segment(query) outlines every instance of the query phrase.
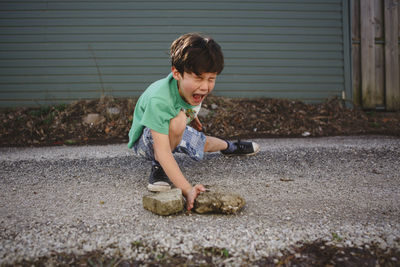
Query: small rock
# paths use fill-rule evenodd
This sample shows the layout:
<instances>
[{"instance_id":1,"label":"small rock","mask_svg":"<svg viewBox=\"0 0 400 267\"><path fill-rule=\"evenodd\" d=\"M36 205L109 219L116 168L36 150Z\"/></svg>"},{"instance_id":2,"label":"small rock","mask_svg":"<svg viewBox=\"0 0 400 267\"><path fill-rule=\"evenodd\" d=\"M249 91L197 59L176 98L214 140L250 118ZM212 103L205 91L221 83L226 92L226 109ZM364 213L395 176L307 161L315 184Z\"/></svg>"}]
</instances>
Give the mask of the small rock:
<instances>
[{"instance_id":1,"label":"small rock","mask_svg":"<svg viewBox=\"0 0 400 267\"><path fill-rule=\"evenodd\" d=\"M210 112L208 109L204 108L203 108L199 111L198 116L204 118L208 116Z\"/></svg>"},{"instance_id":2,"label":"small rock","mask_svg":"<svg viewBox=\"0 0 400 267\"><path fill-rule=\"evenodd\" d=\"M211 105L211 109L215 110L216 109L218 108L218 105L214 103L212 104Z\"/></svg>"},{"instance_id":3,"label":"small rock","mask_svg":"<svg viewBox=\"0 0 400 267\"><path fill-rule=\"evenodd\" d=\"M225 193L219 192L204 192L199 195L196 199L194 205L194 211L201 214L206 213L212 213L233 214L237 213L245 204L245 201L239 194L235 193L223 192Z\"/></svg>"},{"instance_id":4,"label":"small rock","mask_svg":"<svg viewBox=\"0 0 400 267\"><path fill-rule=\"evenodd\" d=\"M110 107L108 108L107 109L107 115L111 117L112 117L116 116L120 114L120 109L116 107Z\"/></svg>"},{"instance_id":5,"label":"small rock","mask_svg":"<svg viewBox=\"0 0 400 267\"><path fill-rule=\"evenodd\" d=\"M95 113L90 113L83 117L83 123L91 125L96 125L104 122L105 120L105 118L99 114Z\"/></svg>"},{"instance_id":6,"label":"small rock","mask_svg":"<svg viewBox=\"0 0 400 267\"><path fill-rule=\"evenodd\" d=\"M182 192L179 188L175 188L170 190L144 196L142 200L144 208L156 214L161 215L165 215L163 216L174 214L180 212L184 209L184 204L183 199Z\"/></svg>"}]
</instances>

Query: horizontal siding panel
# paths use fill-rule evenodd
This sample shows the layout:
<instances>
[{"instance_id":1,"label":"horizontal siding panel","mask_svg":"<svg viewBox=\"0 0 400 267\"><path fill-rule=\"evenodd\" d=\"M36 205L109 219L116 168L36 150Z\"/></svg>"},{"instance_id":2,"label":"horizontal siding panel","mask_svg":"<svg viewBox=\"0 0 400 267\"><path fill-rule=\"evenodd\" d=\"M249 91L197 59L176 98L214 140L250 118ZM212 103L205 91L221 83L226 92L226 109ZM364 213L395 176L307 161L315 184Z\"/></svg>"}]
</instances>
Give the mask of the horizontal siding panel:
<instances>
[{"instance_id":1,"label":"horizontal siding panel","mask_svg":"<svg viewBox=\"0 0 400 267\"><path fill-rule=\"evenodd\" d=\"M10 2L0 2L0 9L8 11L29 10L66 10L70 11L79 10L154 10L162 11L173 10L184 10L218 10L222 11L229 10L256 11L264 10L275 11L279 11L283 10L288 11L309 11L322 12L326 10L341 12L341 6L340 2L333 3L323 2L302 2L302 1L287 3L283 2L277 3L269 3L266 5L265 3L257 2L248 3L244 2L231 2L228 4L225 2L214 1L210 2L188 1L170 1L166 2L150 1L143 1L121 2L117 1L107 2L90 1L68 2L69 1L59 2L50 1L42 2L26 2L23 5L17 2L12 1Z\"/></svg>"},{"instance_id":2,"label":"horizontal siding panel","mask_svg":"<svg viewBox=\"0 0 400 267\"><path fill-rule=\"evenodd\" d=\"M9 76L1 77L0 84L9 83L19 84L30 83L63 83L67 82L72 83L91 83L100 82L99 75L44 75L42 76L38 75L30 76L26 75L24 76ZM311 81L320 83L327 82L325 83L334 82L343 82L343 77L327 76L287 75L264 75L261 77L255 75L248 77L240 73L235 76L244 76L239 78L246 81L246 77L251 81L258 77L260 81L267 83L272 83L281 81L286 83L309 82ZM132 73L132 75L101 75L103 83L116 83L120 82L129 83L141 78L142 74L135 77ZM157 74L156 72L147 74L153 76Z\"/></svg>"},{"instance_id":3,"label":"horizontal siding panel","mask_svg":"<svg viewBox=\"0 0 400 267\"><path fill-rule=\"evenodd\" d=\"M298 82L294 83L286 83L281 81L277 83L270 82L269 84L258 82L260 83L242 82L223 82L218 85L212 93L218 94L220 92L228 90L236 91L242 91L246 92L247 90L254 91L260 90L265 92L270 91L275 91L290 92L294 91L299 92L311 92L315 91L336 92L340 90L341 84L340 82L336 83L325 83L327 82L317 83L309 80L303 83Z\"/></svg>"},{"instance_id":4,"label":"horizontal siding panel","mask_svg":"<svg viewBox=\"0 0 400 267\"><path fill-rule=\"evenodd\" d=\"M80 90L82 91L69 91L71 92L57 91L45 92L45 98L52 99L71 99L69 100L80 99L97 98L101 97L101 92L100 90L92 91L84 90ZM24 99L24 100L41 98L43 93L43 92L16 92L12 94L0 94L1 98L7 101L11 101L20 98Z\"/></svg>"},{"instance_id":5,"label":"horizontal siding panel","mask_svg":"<svg viewBox=\"0 0 400 267\"><path fill-rule=\"evenodd\" d=\"M11 76L1 77L0 84L20 84L22 85L26 83L39 84L43 84L50 83L54 84L61 83L83 83L81 84L90 83L101 83L100 79L98 75L51 75L44 76L36 75L26 75L22 76ZM133 74L131 75L117 75L119 76L111 75L102 75L103 82L107 83L128 83L142 81L144 74L139 74L135 75ZM157 73L147 73L146 75L154 77Z\"/></svg>"},{"instance_id":6,"label":"horizontal siding panel","mask_svg":"<svg viewBox=\"0 0 400 267\"><path fill-rule=\"evenodd\" d=\"M323 59L319 58L315 59L270 59L266 60L262 58L256 58L246 59L245 63L243 59L237 58L228 58L226 61L226 66L263 66L267 67L271 66L282 67L317 67L321 68L328 67L336 67L343 68L343 62L339 59ZM28 66L35 67L91 67L95 66L94 58L87 58L85 59L18 59L0 60L0 68L17 67L24 67ZM109 59L105 58L104 59L98 58L97 62L100 67L111 66L133 66L137 65L148 66L170 66L170 61L165 58L149 58L145 60L142 58L122 58L118 59L112 58Z\"/></svg>"},{"instance_id":7,"label":"horizontal siding panel","mask_svg":"<svg viewBox=\"0 0 400 267\"><path fill-rule=\"evenodd\" d=\"M100 84L100 82L80 84L82 83L71 84L59 83L35 84L30 84L24 87L23 91L18 84L11 84L3 85L0 94L8 94L28 92L37 92L35 93L55 91L54 88L57 88L57 91L71 92L76 91L94 91L101 92L103 87L106 92L118 91L127 93L132 92L141 92L155 80L159 78L154 75L153 76L149 76L135 82L123 83L122 82L116 83L106 83ZM279 90L287 92L292 91L316 91L320 90L325 91L338 91L341 86L340 82L338 83L313 83L309 80L308 83L297 83L293 84L285 83L268 83L268 84L261 82L246 82L242 81L238 82L233 82L233 78L226 81L219 81L213 93L217 93L222 90L222 91L231 88L236 88L236 90L244 90L249 89L253 90L261 88L266 91L271 90Z\"/></svg>"},{"instance_id":8,"label":"horizontal siding panel","mask_svg":"<svg viewBox=\"0 0 400 267\"><path fill-rule=\"evenodd\" d=\"M101 97L101 93L98 91L75 91L73 92L56 92L46 93L46 97L50 99L68 99L72 100L77 99L82 99L97 98ZM22 97L25 100L38 98L40 95L40 93L28 93L24 92L19 96L16 94L12 95L4 95L0 94L1 98L7 101L11 101ZM324 92L317 90L316 91L302 92L304 91L295 92L291 92L294 99L295 98L301 98L302 95L307 93L312 94L317 98L321 96L325 97L331 93L335 92ZM248 90L236 91L232 92L235 94L243 92L248 94L246 97L249 97L249 94L259 93L266 93L262 90L252 90L246 89ZM269 90L267 94L274 94L282 96L287 92L280 90L273 91ZM124 96L125 92L112 91L113 95L118 97L119 96ZM221 90L217 92L223 92Z\"/></svg>"},{"instance_id":9,"label":"horizontal siding panel","mask_svg":"<svg viewBox=\"0 0 400 267\"><path fill-rule=\"evenodd\" d=\"M43 18L31 19L2 19L1 22L2 27L20 27L29 26L46 27L47 25L56 26L94 26L98 27L105 26L120 26L124 27L129 26L158 26L162 27L167 25L170 26L178 26L184 24L191 27L196 26L202 27L205 25L219 25L225 27L247 26L250 27L259 27L259 25L264 25L270 27L308 27L321 28L338 27L339 20L318 20L296 19L272 19L266 18L262 19L230 18L211 18L207 19L201 18L194 19L186 18L179 18L169 17L148 19L146 20L142 18L115 18L82 18L78 19L70 18L64 18L52 19L50 24L48 19Z\"/></svg>"},{"instance_id":10,"label":"horizontal siding panel","mask_svg":"<svg viewBox=\"0 0 400 267\"><path fill-rule=\"evenodd\" d=\"M284 92L276 92L270 91L266 92L262 91L253 91L247 90L249 91L240 91L228 92L231 97L254 98L281 98L295 100L299 100L304 101L310 103L320 103L325 100L331 97L333 95L330 93L315 92L309 93L292 93L288 94ZM226 94L218 94L218 95L222 96Z\"/></svg>"},{"instance_id":11,"label":"horizontal siding panel","mask_svg":"<svg viewBox=\"0 0 400 267\"><path fill-rule=\"evenodd\" d=\"M298 43L294 44L288 43L256 43L248 44L244 47L239 47L237 43L224 43L223 48L224 52L232 50L247 51L245 50L258 51L312 51L341 51L342 47L342 43L336 42L338 43L314 44L306 44ZM0 51L74 51L79 50L88 51L88 44L84 43L51 43L53 44L45 43L0 43ZM111 50L118 51L133 51L137 50L141 51L145 50L162 51L168 52L168 48L166 48L164 43L157 43L153 42L143 43L136 43L128 42L124 43L120 42L106 43L91 43L90 45L94 51L105 51ZM229 58L225 59L229 61Z\"/></svg>"},{"instance_id":12,"label":"horizontal siding panel","mask_svg":"<svg viewBox=\"0 0 400 267\"><path fill-rule=\"evenodd\" d=\"M313 4L317 3L319 4L324 3L328 3L341 4L340 0L303 0L302 3L306 4ZM40 0L7 0L9 1L2 1L5 2L11 3L9 2L18 3L41 2L46 2L48 1ZM268 0L269 3L297 3L300 1L298 0ZM51 0L54 2L67 2L69 3L82 2L82 0ZM217 0L221 3L228 3L243 2L243 0ZM166 0L147 0L147 1L155 3L165 2L169 3L172 1ZM245 2L251 4L253 3L263 1L261 0L249 0ZM95 1L99 3L104 2L109 2L109 0L97 0ZM185 2L188 0L175 0L175 3ZM202 1L202 3L215 2L213 1L207 0L209 1ZM120 2L125 2L127 1L118 1Z\"/></svg>"},{"instance_id":13,"label":"horizontal siding panel","mask_svg":"<svg viewBox=\"0 0 400 267\"><path fill-rule=\"evenodd\" d=\"M242 59L233 58L231 59L227 59L226 62L227 66L235 66L239 65L244 66L262 66L269 67L273 66L280 67L301 67L306 68L311 67L326 68L332 67L343 68L343 61L336 58L332 59L318 58L313 59L309 58L303 59L268 59L268 60L261 58L248 58L244 63Z\"/></svg>"},{"instance_id":14,"label":"horizontal siding panel","mask_svg":"<svg viewBox=\"0 0 400 267\"><path fill-rule=\"evenodd\" d=\"M21 35L2 35L2 43L39 42L49 42L47 43L56 42L56 43L63 42L69 43L76 42L82 42L86 43L110 41L119 42L123 41L132 42L164 42L168 39L173 40L178 37L176 36L169 38L162 36L161 34L153 35L148 34L135 36L117 35L92 35L90 36L82 34L83 35L53 35L49 36L37 35L30 35L29 37ZM299 35L289 36L281 35L283 36L271 35L244 35L240 43L243 44L256 42L281 43L340 43L340 38L336 36L319 36L315 35L305 36ZM218 42L237 42L237 36L231 35L223 35L218 38Z\"/></svg>"},{"instance_id":15,"label":"horizontal siding panel","mask_svg":"<svg viewBox=\"0 0 400 267\"><path fill-rule=\"evenodd\" d=\"M282 0L250 1L228 0L206 1L92 1L68 0L41 1L35 0L1 1L0 7L0 106L35 103L55 103L80 99L97 98L103 94L110 94L116 97L127 97L138 96L150 83L167 75L170 70L168 51L171 42L183 33L196 31L208 33L222 45L226 66L217 83L214 94L227 96L299 98L308 101L321 101L333 95L340 96L344 86L344 73L342 19L342 0Z\"/></svg>"},{"instance_id":16,"label":"horizontal siding panel","mask_svg":"<svg viewBox=\"0 0 400 267\"><path fill-rule=\"evenodd\" d=\"M29 37L37 35L80 35L84 34L89 36L95 36L98 34L108 35L113 36L123 34L175 34L184 31L184 27L174 27L172 30L171 27L137 27L133 26L115 27L104 26L100 28L96 27L52 27L54 26L44 27L39 26L37 27L3 27L1 36L7 37L8 36L19 35ZM211 34L232 34L251 35L258 34L289 35L303 35L310 36L314 35L321 36L336 36L340 38L342 31L340 27L326 29L318 27L311 27L300 29L292 27L232 27L223 29L215 27L210 27L202 26L201 31ZM182 28L180 30L175 28Z\"/></svg>"},{"instance_id":17,"label":"horizontal siding panel","mask_svg":"<svg viewBox=\"0 0 400 267\"><path fill-rule=\"evenodd\" d=\"M288 83L312 83L310 82L317 83L343 83L343 78L339 76L317 76L319 75L314 76L308 75L310 76L304 75L276 75L270 74L272 75L254 76L248 76L244 75L241 78L240 74L236 74L236 78L233 74L231 78L221 77L220 82L221 83L228 81L240 80L241 81L250 83L254 81L256 82L268 84L266 83L277 83L281 82Z\"/></svg>"},{"instance_id":18,"label":"horizontal siding panel","mask_svg":"<svg viewBox=\"0 0 400 267\"><path fill-rule=\"evenodd\" d=\"M98 70L95 65L91 67L73 67L69 68L61 67L56 68L52 67L38 68L9 68L1 69L0 77L5 76L24 76L28 73L35 76L43 76L66 75L75 75L79 76L88 75L98 75ZM168 73L169 69L167 66L136 66L132 67L104 67L100 68L101 75L114 75L118 76L125 75L131 75L135 73L141 72L152 73Z\"/></svg>"},{"instance_id":19,"label":"horizontal siding panel","mask_svg":"<svg viewBox=\"0 0 400 267\"><path fill-rule=\"evenodd\" d=\"M27 92L34 92L41 93L39 92L58 91L80 91L84 90L91 91L97 91L101 92L102 86L98 80L97 82L93 83L87 83L83 84L79 83L58 83L36 84L30 83L22 89L19 84L10 84L2 85L2 89L0 92L0 94L5 94ZM143 86L150 85L154 80L154 76L149 76L142 79L138 79L136 82L124 83L119 83L115 84L103 83L103 87L108 91L112 90L127 91L134 91L143 92Z\"/></svg>"},{"instance_id":20,"label":"horizontal siding panel","mask_svg":"<svg viewBox=\"0 0 400 267\"><path fill-rule=\"evenodd\" d=\"M0 60L0 68L17 67L25 67L27 66L36 67L94 67L96 64L93 58L77 59L66 59L62 58L60 59L18 59ZM97 63L100 67L107 66L133 66L137 65L148 66L170 66L170 62L168 59L156 58L152 58L144 60L141 58L122 58L118 59L114 58L108 59L96 59Z\"/></svg>"},{"instance_id":21,"label":"horizontal siding panel","mask_svg":"<svg viewBox=\"0 0 400 267\"><path fill-rule=\"evenodd\" d=\"M93 51L89 49L86 51L41 51L37 52L33 51L26 52L22 51L16 54L12 54L8 52L0 52L0 58L5 59L47 59L58 58L62 59L97 58L158 58L168 58L167 51ZM276 53L276 51L250 51L247 50L243 51L227 51L224 53L227 58L247 58L284 59L334 59L341 56L341 52L318 52L304 51L303 53L299 53L296 51L287 51L283 53Z\"/></svg>"},{"instance_id":22,"label":"horizontal siding panel","mask_svg":"<svg viewBox=\"0 0 400 267\"><path fill-rule=\"evenodd\" d=\"M341 56L341 52L305 52L301 53L288 51L279 53L267 51L229 51L224 54L228 57L237 58L243 58L252 59L256 58L273 59L335 59Z\"/></svg>"},{"instance_id":23,"label":"horizontal siding panel","mask_svg":"<svg viewBox=\"0 0 400 267\"><path fill-rule=\"evenodd\" d=\"M309 82L291 84L289 83L284 84L282 83L241 83L237 86L231 87L232 83L230 84L225 84L223 83L217 88L213 91L213 94L220 95L225 95L229 92L237 92L241 91L245 92L252 91L263 92L267 93L271 91L272 92L279 92L284 93L289 95L292 93L304 93L305 95L308 93L318 92L331 93L335 94L341 92L340 87L340 83L310 83Z\"/></svg>"},{"instance_id":24,"label":"horizontal siding panel","mask_svg":"<svg viewBox=\"0 0 400 267\"><path fill-rule=\"evenodd\" d=\"M119 51L107 50L95 51L89 48L85 51L27 51L21 51L16 54L11 54L7 52L0 52L0 58L5 59L64 59L97 58L145 58L152 57L159 58L168 57L167 51L128 51Z\"/></svg>"},{"instance_id":25,"label":"horizontal siding panel","mask_svg":"<svg viewBox=\"0 0 400 267\"><path fill-rule=\"evenodd\" d=\"M278 75L284 73L288 75L315 75L338 76L342 76L344 71L340 68L311 68L289 67L266 67L244 66L230 66L224 70L224 75L232 74L236 73L240 75ZM69 68L61 67L56 68L52 67L36 68L29 68L25 67L21 68L8 68L0 69L0 77L9 76L23 76L27 73L34 75L48 76L53 75L98 75L97 67L93 66L91 67L73 67ZM134 66L130 67L101 67L100 70L102 75L131 75L142 71L148 73L167 73L168 69L165 65L164 67L158 66Z\"/></svg>"},{"instance_id":26,"label":"horizontal siding panel","mask_svg":"<svg viewBox=\"0 0 400 267\"><path fill-rule=\"evenodd\" d=\"M48 19L71 18L77 19L86 18L102 18L106 17L129 18L160 18L160 10L114 10L110 9L102 11L94 10L76 10L67 12L64 10L60 11L56 10L20 11L14 12L0 10L0 15L2 19L33 19L44 18ZM285 19L296 19L319 20L328 20L332 19L337 20L341 20L341 11L336 11L312 12L306 11L289 11L283 10L278 12L267 10L263 11L255 10L251 12L253 18ZM217 10L210 10L204 11L191 9L184 12L173 10L168 11L169 16L184 18L248 18L248 13L238 10L224 10L224 12Z\"/></svg>"}]
</instances>

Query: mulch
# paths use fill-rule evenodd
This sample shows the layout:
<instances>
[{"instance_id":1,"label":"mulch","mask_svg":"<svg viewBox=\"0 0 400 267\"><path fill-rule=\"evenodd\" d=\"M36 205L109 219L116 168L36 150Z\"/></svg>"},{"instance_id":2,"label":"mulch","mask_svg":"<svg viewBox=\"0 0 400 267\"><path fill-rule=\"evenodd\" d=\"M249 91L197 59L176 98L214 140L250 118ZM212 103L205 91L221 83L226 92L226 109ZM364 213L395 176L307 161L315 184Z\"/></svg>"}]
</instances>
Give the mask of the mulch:
<instances>
[{"instance_id":1,"label":"mulch","mask_svg":"<svg viewBox=\"0 0 400 267\"><path fill-rule=\"evenodd\" d=\"M329 267L340 266L386 266L390 267L399 266L400 258L400 251L397 249L383 249L374 244L366 245L362 247L346 247L329 244L324 241L318 240L312 243L294 245L290 250L281 251L281 256L272 256L243 264L243 266L249 265L254 266L325 266ZM50 255L30 260L23 260L6 266L122 266L126 267L147 266L223 266L226 264L216 263L228 260L231 264L235 262L230 260L229 249L210 247L193 254L190 259L184 256L153 253L149 253L149 258L145 261L133 259L124 259L122 255L106 256L103 251L94 251L81 255L54 252ZM147 251L152 251L150 247Z\"/></svg>"},{"instance_id":2,"label":"mulch","mask_svg":"<svg viewBox=\"0 0 400 267\"><path fill-rule=\"evenodd\" d=\"M292 137L313 137L347 135L385 135L400 136L400 112L389 112L365 111L358 107L349 108L344 101L337 98L333 98L319 104L308 104L298 101L279 99L266 99L229 98L213 96L209 96L203 103L200 120L203 124L203 130L206 134L228 139L243 138ZM126 143L128 139L128 133L131 126L136 99L120 99L109 97L99 99L77 101L70 104L37 107L7 108L0 109L0 147L17 146L39 146L80 145ZM89 114L96 114L99 119L93 123L86 123L85 119Z\"/></svg>"}]
</instances>

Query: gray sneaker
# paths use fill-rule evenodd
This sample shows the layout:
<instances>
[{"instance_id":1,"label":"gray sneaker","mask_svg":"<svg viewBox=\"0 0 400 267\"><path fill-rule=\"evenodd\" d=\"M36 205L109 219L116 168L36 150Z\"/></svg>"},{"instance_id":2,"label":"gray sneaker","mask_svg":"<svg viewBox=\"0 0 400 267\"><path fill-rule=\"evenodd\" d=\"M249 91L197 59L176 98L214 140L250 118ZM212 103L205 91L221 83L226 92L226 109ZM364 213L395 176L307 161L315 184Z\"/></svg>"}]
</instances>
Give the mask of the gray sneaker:
<instances>
[{"instance_id":1,"label":"gray sneaker","mask_svg":"<svg viewBox=\"0 0 400 267\"><path fill-rule=\"evenodd\" d=\"M171 182L160 165L158 164L152 164L151 174L150 174L148 187L147 187L149 191L154 192L160 192L165 191L171 189Z\"/></svg>"}]
</instances>

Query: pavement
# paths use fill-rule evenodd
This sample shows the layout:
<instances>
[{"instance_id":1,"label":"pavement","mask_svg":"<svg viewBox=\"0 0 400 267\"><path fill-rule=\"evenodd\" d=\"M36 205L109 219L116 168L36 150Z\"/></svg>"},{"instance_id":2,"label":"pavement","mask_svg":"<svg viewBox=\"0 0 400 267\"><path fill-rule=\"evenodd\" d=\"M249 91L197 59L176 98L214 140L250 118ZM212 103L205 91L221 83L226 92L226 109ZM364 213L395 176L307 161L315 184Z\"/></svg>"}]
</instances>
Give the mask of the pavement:
<instances>
[{"instance_id":1,"label":"pavement","mask_svg":"<svg viewBox=\"0 0 400 267\"><path fill-rule=\"evenodd\" d=\"M362 247L368 244L376 244L383 248L400 248L400 138L381 136L357 136L352 137L303 138L285 139L256 139L261 148L260 154L250 157L225 157L219 153L209 153L202 162L194 162L184 155L177 155L177 160L183 172L192 184L200 183L240 193L247 201L245 208L236 215L205 215L184 213L165 217L156 215L142 208L142 196L148 194L146 188L150 167L149 163L135 156L125 145L44 147L36 148L0 148L0 264L14 263L26 259L34 259L56 252L82 254L100 249L107 255L117 254L128 259L145 260L160 254L178 255L190 258L204 248L220 248L229 253L229 258L223 259L225 264L255 261L291 249L292 245L323 240L341 246Z\"/></svg>"}]
</instances>

